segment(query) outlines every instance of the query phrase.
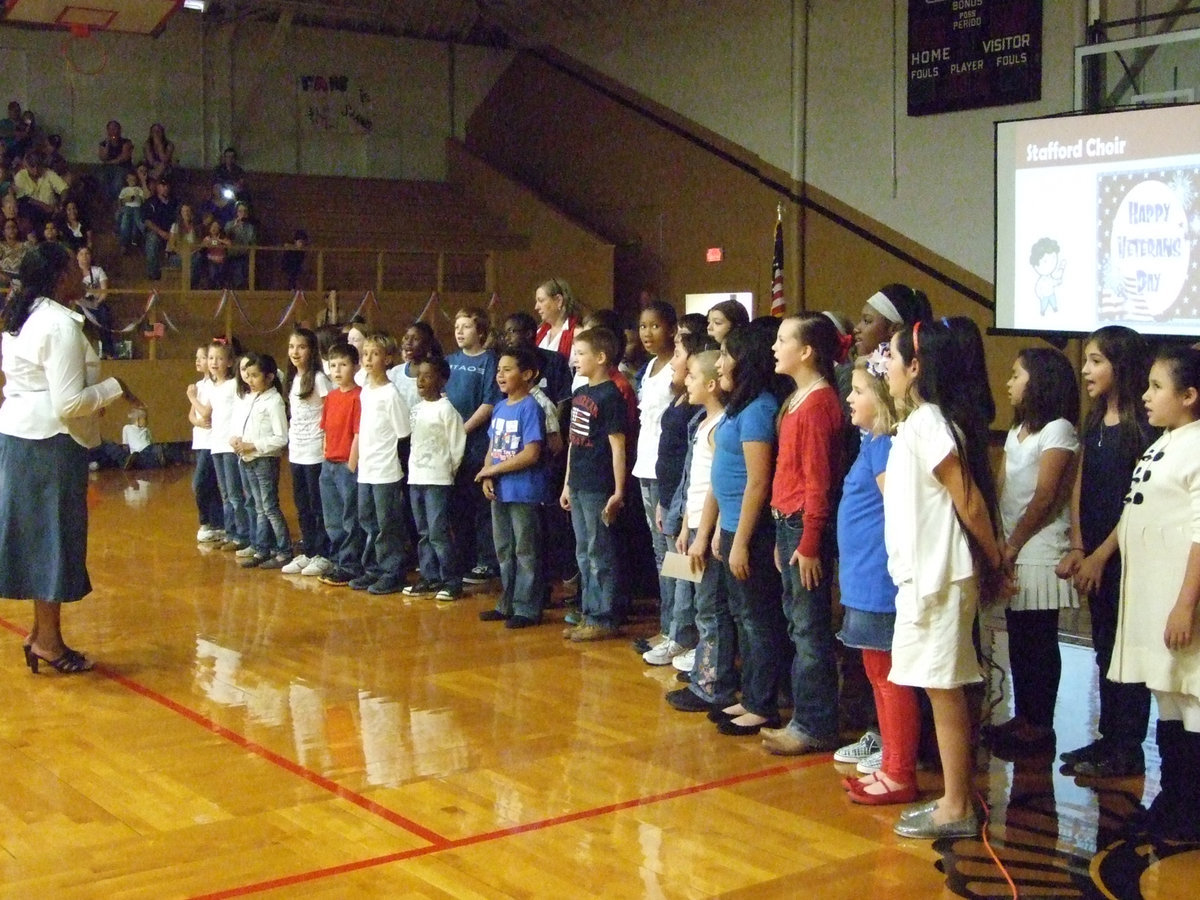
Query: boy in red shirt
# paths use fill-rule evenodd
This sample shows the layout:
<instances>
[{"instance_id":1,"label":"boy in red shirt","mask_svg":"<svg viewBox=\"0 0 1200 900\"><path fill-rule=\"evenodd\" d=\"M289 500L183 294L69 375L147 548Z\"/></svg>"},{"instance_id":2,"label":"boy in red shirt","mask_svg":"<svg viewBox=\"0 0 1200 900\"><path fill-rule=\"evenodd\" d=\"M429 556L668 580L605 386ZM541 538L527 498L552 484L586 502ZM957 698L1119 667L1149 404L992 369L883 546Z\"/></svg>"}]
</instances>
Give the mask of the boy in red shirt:
<instances>
[{"instance_id":1,"label":"boy in red shirt","mask_svg":"<svg viewBox=\"0 0 1200 900\"><path fill-rule=\"evenodd\" d=\"M321 418L321 427L325 434L324 457L319 484L325 527L330 540L330 558L334 568L318 575L321 583L342 586L363 574L362 559L365 535L358 518L358 489L356 473L358 460L358 433L361 414L361 390L354 378L358 365L358 351L348 343L338 341L326 353L330 377L337 389L326 395Z\"/></svg>"}]
</instances>

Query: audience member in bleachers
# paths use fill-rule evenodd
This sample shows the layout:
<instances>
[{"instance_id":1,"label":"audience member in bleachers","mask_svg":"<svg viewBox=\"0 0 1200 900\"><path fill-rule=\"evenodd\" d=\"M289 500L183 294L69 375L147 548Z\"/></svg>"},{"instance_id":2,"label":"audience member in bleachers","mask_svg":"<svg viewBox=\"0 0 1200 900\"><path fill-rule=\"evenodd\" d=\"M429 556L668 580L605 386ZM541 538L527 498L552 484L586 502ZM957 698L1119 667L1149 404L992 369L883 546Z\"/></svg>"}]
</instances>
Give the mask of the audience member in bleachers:
<instances>
[{"instance_id":1,"label":"audience member in bleachers","mask_svg":"<svg viewBox=\"0 0 1200 900\"><path fill-rule=\"evenodd\" d=\"M201 243L204 252L197 284L204 289L220 289L228 286L226 275L226 264L230 240L224 236L220 224L215 220L209 220L207 228L207 233Z\"/></svg>"},{"instance_id":2,"label":"audience member in bleachers","mask_svg":"<svg viewBox=\"0 0 1200 900\"><path fill-rule=\"evenodd\" d=\"M171 227L167 250L169 264L182 266L184 257L189 260L187 283L190 288L198 284L199 257L194 255L200 248L203 235L196 221L193 206L188 203L181 203L177 220Z\"/></svg>"},{"instance_id":3,"label":"audience member in bleachers","mask_svg":"<svg viewBox=\"0 0 1200 900\"><path fill-rule=\"evenodd\" d=\"M61 235L56 220L52 218L46 221L43 226L42 235L43 241L47 242L60 243L66 246L65 242L61 241Z\"/></svg>"},{"instance_id":4,"label":"audience member in bleachers","mask_svg":"<svg viewBox=\"0 0 1200 900\"><path fill-rule=\"evenodd\" d=\"M125 182L125 174L131 170L134 150L133 142L122 135L122 129L119 121L111 120L106 124L106 138L99 143L98 154L100 165L98 175L105 197L111 201L116 200Z\"/></svg>"},{"instance_id":5,"label":"audience member in bleachers","mask_svg":"<svg viewBox=\"0 0 1200 900\"><path fill-rule=\"evenodd\" d=\"M14 186L20 212L32 222L35 233L41 232L45 222L53 216L59 208L60 198L68 189L67 183L57 174L44 168L40 157L31 153L24 156L24 168L16 173L14 180Z\"/></svg>"},{"instance_id":6,"label":"audience member in bleachers","mask_svg":"<svg viewBox=\"0 0 1200 900\"><path fill-rule=\"evenodd\" d=\"M11 151L14 159L28 155L36 149L39 134L37 128L35 114L29 110L24 110L21 115L21 119L16 128L16 137Z\"/></svg>"},{"instance_id":7,"label":"audience member in bleachers","mask_svg":"<svg viewBox=\"0 0 1200 900\"><path fill-rule=\"evenodd\" d=\"M153 281L160 280L162 255L170 236L170 230L178 214L179 204L171 194L171 183L164 178L155 183L155 194L143 206L145 233L145 254L148 278Z\"/></svg>"},{"instance_id":8,"label":"audience member in bleachers","mask_svg":"<svg viewBox=\"0 0 1200 900\"><path fill-rule=\"evenodd\" d=\"M139 182L137 173L131 170L125 173L125 185L118 194L118 207L116 213L116 219L119 242L123 253L141 241L144 230L142 207L149 196L146 190Z\"/></svg>"},{"instance_id":9,"label":"audience member in bleachers","mask_svg":"<svg viewBox=\"0 0 1200 900\"><path fill-rule=\"evenodd\" d=\"M249 216L249 205L238 200L234 220L224 227L225 235L231 240L227 263L230 286L236 289L245 289L249 287L249 247L257 245L257 235L256 228Z\"/></svg>"},{"instance_id":10,"label":"audience member in bleachers","mask_svg":"<svg viewBox=\"0 0 1200 900\"><path fill-rule=\"evenodd\" d=\"M149 134L143 146L143 160L147 166L152 177L157 180L161 179L169 175L174 164L175 146L167 137L164 126L158 122L150 126Z\"/></svg>"},{"instance_id":11,"label":"audience member in bleachers","mask_svg":"<svg viewBox=\"0 0 1200 900\"><path fill-rule=\"evenodd\" d=\"M221 161L214 169L212 178L214 186L219 186L231 189L233 193L233 198L248 200L249 194L245 178L245 172L237 162L237 154L235 149L231 147L226 147L222 154Z\"/></svg>"},{"instance_id":12,"label":"audience member in bleachers","mask_svg":"<svg viewBox=\"0 0 1200 900\"><path fill-rule=\"evenodd\" d=\"M63 206L63 215L59 225L60 236L64 243L74 252L83 247L92 248L92 231L81 215L78 202L69 199Z\"/></svg>"},{"instance_id":13,"label":"audience member in bleachers","mask_svg":"<svg viewBox=\"0 0 1200 900\"><path fill-rule=\"evenodd\" d=\"M234 220L236 209L234 189L224 184L215 182L212 186L212 195L200 206L200 215L201 221L216 220L220 225L222 229Z\"/></svg>"},{"instance_id":14,"label":"audience member in bleachers","mask_svg":"<svg viewBox=\"0 0 1200 900\"><path fill-rule=\"evenodd\" d=\"M11 286L18 273L21 261L31 244L22 238L19 226L16 220L11 218L5 218L3 225L3 239L0 243L0 287L7 288Z\"/></svg>"},{"instance_id":15,"label":"audience member in bleachers","mask_svg":"<svg viewBox=\"0 0 1200 900\"><path fill-rule=\"evenodd\" d=\"M11 157L15 151L15 147L24 127L21 104L14 99L8 105L8 114L4 119L0 119L0 141L3 145L4 155Z\"/></svg>"},{"instance_id":16,"label":"audience member in bleachers","mask_svg":"<svg viewBox=\"0 0 1200 900\"><path fill-rule=\"evenodd\" d=\"M0 197L14 193L13 176L8 157L6 152L0 150Z\"/></svg>"},{"instance_id":17,"label":"audience member in bleachers","mask_svg":"<svg viewBox=\"0 0 1200 900\"><path fill-rule=\"evenodd\" d=\"M53 171L70 184L69 164L65 156L61 153L62 137L57 134L50 134L45 138L44 145L39 148L44 157L46 168Z\"/></svg>"},{"instance_id":18,"label":"audience member in bleachers","mask_svg":"<svg viewBox=\"0 0 1200 900\"><path fill-rule=\"evenodd\" d=\"M111 311L106 301L108 282L107 275L101 267L93 265L90 248L82 247L76 251L76 259L82 274L85 293L83 298L76 302L86 319L96 327L100 344L102 358L115 358L116 354Z\"/></svg>"}]
</instances>

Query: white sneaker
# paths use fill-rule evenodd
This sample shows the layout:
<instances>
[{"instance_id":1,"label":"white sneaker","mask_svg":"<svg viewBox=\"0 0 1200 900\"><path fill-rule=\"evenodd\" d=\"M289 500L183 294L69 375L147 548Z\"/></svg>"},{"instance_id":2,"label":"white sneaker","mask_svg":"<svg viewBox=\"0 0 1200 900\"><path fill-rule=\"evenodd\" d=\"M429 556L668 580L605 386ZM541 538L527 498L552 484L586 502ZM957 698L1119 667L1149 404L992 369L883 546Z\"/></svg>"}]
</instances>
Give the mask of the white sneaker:
<instances>
[{"instance_id":1,"label":"white sneaker","mask_svg":"<svg viewBox=\"0 0 1200 900\"><path fill-rule=\"evenodd\" d=\"M282 567L280 571L284 574L301 574L304 568L312 561L306 556L302 554L294 557L292 560Z\"/></svg>"},{"instance_id":2,"label":"white sneaker","mask_svg":"<svg viewBox=\"0 0 1200 900\"><path fill-rule=\"evenodd\" d=\"M857 742L842 747L835 751L833 758L835 762L850 764L856 764L882 750L882 742L879 733L874 731L867 731Z\"/></svg>"},{"instance_id":3,"label":"white sneaker","mask_svg":"<svg viewBox=\"0 0 1200 900\"><path fill-rule=\"evenodd\" d=\"M694 648L674 656L671 660L672 666L679 671L684 672L690 672L694 669L695 652Z\"/></svg>"},{"instance_id":4,"label":"white sneaker","mask_svg":"<svg viewBox=\"0 0 1200 900\"><path fill-rule=\"evenodd\" d=\"M332 562L325 558L320 556L316 556L309 559L308 563L302 569L300 574L306 576L319 576L327 574L333 570L334 566Z\"/></svg>"},{"instance_id":5,"label":"white sneaker","mask_svg":"<svg viewBox=\"0 0 1200 900\"><path fill-rule=\"evenodd\" d=\"M246 558L255 556L256 552L253 546L249 545L234 552L237 558Z\"/></svg>"},{"instance_id":6,"label":"white sneaker","mask_svg":"<svg viewBox=\"0 0 1200 900\"><path fill-rule=\"evenodd\" d=\"M883 756L882 749L859 761L856 766L856 770L862 774L870 774L881 769Z\"/></svg>"},{"instance_id":7,"label":"white sneaker","mask_svg":"<svg viewBox=\"0 0 1200 900\"><path fill-rule=\"evenodd\" d=\"M668 639L658 643L649 650L642 654L642 658L648 665L661 666L669 664L673 659L686 651L685 647L672 640Z\"/></svg>"}]
</instances>

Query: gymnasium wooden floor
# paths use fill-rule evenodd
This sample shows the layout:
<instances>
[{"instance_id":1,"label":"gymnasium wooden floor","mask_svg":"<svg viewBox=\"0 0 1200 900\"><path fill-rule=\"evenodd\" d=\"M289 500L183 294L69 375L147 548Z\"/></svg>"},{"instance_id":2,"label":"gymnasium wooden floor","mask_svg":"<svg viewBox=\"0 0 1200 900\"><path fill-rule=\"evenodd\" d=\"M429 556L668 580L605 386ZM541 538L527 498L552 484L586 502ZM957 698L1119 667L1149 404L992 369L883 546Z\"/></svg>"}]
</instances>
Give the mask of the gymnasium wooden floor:
<instances>
[{"instance_id":1,"label":"gymnasium wooden floor","mask_svg":"<svg viewBox=\"0 0 1200 900\"><path fill-rule=\"evenodd\" d=\"M366 595L276 573L240 570L229 554L197 548L188 468L151 473L102 472L94 481L90 552L94 595L65 612L68 638L102 664L85 676L30 675L19 645L30 617L29 603L1 600L0 896L90 898L234 897L583 898L905 898L1014 896L981 840L910 842L892 836L895 808L853 808L828 755L789 759L767 756L754 738L722 737L702 715L676 713L661 700L675 673L644 666L625 640L578 646L561 640L557 609L546 626L513 633L476 619L493 597L477 594L455 604ZM1060 775L1048 759L1028 766L982 759L978 785L991 808L991 845L1025 897L1158 898L1190 896L1200 872L1200 849L1185 845L1137 846L1121 841L1116 826L1130 806L1158 790L1152 779L1088 786ZM1058 732L1060 750L1084 742L1095 708L1090 652L1067 646ZM630 634L655 631L649 620Z\"/></svg>"}]
</instances>

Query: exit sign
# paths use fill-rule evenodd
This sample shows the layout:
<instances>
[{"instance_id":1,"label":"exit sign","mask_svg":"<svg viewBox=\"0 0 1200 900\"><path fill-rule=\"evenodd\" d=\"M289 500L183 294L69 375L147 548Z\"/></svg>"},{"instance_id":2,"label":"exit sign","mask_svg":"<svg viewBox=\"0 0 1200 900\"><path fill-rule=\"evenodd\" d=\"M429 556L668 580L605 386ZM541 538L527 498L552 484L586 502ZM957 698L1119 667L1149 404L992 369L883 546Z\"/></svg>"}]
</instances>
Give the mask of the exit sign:
<instances>
[{"instance_id":1,"label":"exit sign","mask_svg":"<svg viewBox=\"0 0 1200 900\"><path fill-rule=\"evenodd\" d=\"M711 247L706 250L706 263L718 263L723 261L723 249L720 247Z\"/></svg>"}]
</instances>

